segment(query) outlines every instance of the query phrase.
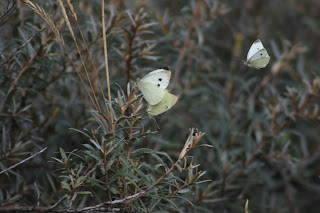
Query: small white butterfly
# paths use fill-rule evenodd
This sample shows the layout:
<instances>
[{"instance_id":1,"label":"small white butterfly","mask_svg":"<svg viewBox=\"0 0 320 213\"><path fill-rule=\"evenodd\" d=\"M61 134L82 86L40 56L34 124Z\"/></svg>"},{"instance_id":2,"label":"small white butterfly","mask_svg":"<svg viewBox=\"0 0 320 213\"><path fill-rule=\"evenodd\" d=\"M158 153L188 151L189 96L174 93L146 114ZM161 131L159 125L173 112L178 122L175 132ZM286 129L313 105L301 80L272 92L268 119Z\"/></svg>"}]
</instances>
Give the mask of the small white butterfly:
<instances>
[{"instance_id":1,"label":"small white butterfly","mask_svg":"<svg viewBox=\"0 0 320 213\"><path fill-rule=\"evenodd\" d=\"M159 103L164 97L167 92L165 89L166 89L169 83L171 76L171 71L166 66L165 68L161 68L156 70L149 73L142 79L138 82L138 87L146 101L151 105L155 105Z\"/></svg>"},{"instance_id":2,"label":"small white butterfly","mask_svg":"<svg viewBox=\"0 0 320 213\"><path fill-rule=\"evenodd\" d=\"M267 51L264 47L261 41L259 39L255 41L250 48L248 53L247 55L247 59L244 63L245 65L258 69L265 67L269 62L270 58Z\"/></svg>"},{"instance_id":3,"label":"small white butterfly","mask_svg":"<svg viewBox=\"0 0 320 213\"><path fill-rule=\"evenodd\" d=\"M138 87L146 101L149 103L148 112L149 116L155 116L160 114L170 109L178 101L178 97L166 91L166 87L167 89L171 76L171 72L168 67L164 67L156 70L149 73L142 79L138 83Z\"/></svg>"}]
</instances>

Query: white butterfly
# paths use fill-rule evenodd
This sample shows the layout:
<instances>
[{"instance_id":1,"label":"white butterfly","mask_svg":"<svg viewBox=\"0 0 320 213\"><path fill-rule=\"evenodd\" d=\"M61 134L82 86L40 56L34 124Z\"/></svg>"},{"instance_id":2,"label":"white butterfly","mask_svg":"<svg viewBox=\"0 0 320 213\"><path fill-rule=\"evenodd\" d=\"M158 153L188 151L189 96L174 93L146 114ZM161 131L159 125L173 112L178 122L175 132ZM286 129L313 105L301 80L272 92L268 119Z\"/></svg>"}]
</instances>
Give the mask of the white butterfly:
<instances>
[{"instance_id":1,"label":"white butterfly","mask_svg":"<svg viewBox=\"0 0 320 213\"><path fill-rule=\"evenodd\" d=\"M267 51L264 47L261 41L259 39L255 41L250 48L248 53L247 55L247 59L244 63L245 65L258 69L265 67L269 62L270 58Z\"/></svg>"},{"instance_id":2,"label":"white butterfly","mask_svg":"<svg viewBox=\"0 0 320 213\"><path fill-rule=\"evenodd\" d=\"M151 105L155 105L159 103L164 97L166 90L167 86L168 86L171 75L171 71L169 69L165 68L161 68L156 70L149 73L142 79L138 82L138 87L141 92L142 92L143 96L147 102Z\"/></svg>"}]
</instances>

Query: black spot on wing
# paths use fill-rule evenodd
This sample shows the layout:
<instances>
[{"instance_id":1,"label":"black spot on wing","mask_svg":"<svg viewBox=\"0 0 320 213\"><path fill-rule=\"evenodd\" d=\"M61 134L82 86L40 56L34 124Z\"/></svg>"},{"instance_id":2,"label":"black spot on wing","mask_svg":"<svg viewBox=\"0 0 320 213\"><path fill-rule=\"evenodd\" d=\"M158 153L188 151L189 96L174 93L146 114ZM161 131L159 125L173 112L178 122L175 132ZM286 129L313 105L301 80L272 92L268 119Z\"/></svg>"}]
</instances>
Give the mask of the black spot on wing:
<instances>
[{"instance_id":1,"label":"black spot on wing","mask_svg":"<svg viewBox=\"0 0 320 213\"><path fill-rule=\"evenodd\" d=\"M162 81L162 78L159 78L159 81Z\"/></svg>"},{"instance_id":2,"label":"black spot on wing","mask_svg":"<svg viewBox=\"0 0 320 213\"><path fill-rule=\"evenodd\" d=\"M160 84L156 85L159 87L160 87Z\"/></svg>"}]
</instances>

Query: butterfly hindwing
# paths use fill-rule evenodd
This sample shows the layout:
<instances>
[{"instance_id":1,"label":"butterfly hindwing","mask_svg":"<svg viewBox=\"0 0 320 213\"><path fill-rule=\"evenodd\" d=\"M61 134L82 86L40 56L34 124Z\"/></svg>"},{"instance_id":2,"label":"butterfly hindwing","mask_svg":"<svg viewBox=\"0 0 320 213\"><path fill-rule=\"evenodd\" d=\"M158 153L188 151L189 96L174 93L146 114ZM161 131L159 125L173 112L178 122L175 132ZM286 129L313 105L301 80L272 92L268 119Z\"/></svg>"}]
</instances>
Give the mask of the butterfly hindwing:
<instances>
[{"instance_id":1,"label":"butterfly hindwing","mask_svg":"<svg viewBox=\"0 0 320 213\"><path fill-rule=\"evenodd\" d=\"M258 69L263 68L269 63L270 57L264 57L266 58L261 58L261 59L250 62L250 66L255 68Z\"/></svg>"},{"instance_id":2,"label":"butterfly hindwing","mask_svg":"<svg viewBox=\"0 0 320 213\"><path fill-rule=\"evenodd\" d=\"M166 92L165 93L163 98L158 104L154 105L149 105L148 110L148 114L151 116L155 116L160 114L168 110L173 106L174 106L178 99L178 97L170 93Z\"/></svg>"},{"instance_id":3,"label":"butterfly hindwing","mask_svg":"<svg viewBox=\"0 0 320 213\"><path fill-rule=\"evenodd\" d=\"M249 66L253 67L258 69L261 68L265 67L268 63L270 59L270 56L268 54L266 49L263 49L259 51L253 55L250 59L248 63L249 63Z\"/></svg>"}]
</instances>

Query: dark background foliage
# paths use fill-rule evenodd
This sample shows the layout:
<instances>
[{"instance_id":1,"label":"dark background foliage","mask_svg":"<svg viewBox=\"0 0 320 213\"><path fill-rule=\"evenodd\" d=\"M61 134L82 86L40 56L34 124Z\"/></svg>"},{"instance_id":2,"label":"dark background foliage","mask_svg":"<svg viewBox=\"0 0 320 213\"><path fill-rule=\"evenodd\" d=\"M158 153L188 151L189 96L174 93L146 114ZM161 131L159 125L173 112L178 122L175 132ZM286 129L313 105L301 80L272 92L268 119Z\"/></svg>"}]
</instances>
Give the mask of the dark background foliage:
<instances>
[{"instance_id":1,"label":"dark background foliage","mask_svg":"<svg viewBox=\"0 0 320 213\"><path fill-rule=\"evenodd\" d=\"M195 126L207 134L203 141L215 148L199 148L192 151L202 170L207 171L205 178L213 181L195 186L188 199L196 206L186 208L190 212L243 212L246 199L250 199L249 208L252 212L317 212L320 207L319 160L320 137L319 118L319 92L320 84L319 59L320 5L319 1L276 0L264 1L258 0L236 1L192 0L162 1L149 0L145 1L110 1L106 8L108 52L112 96L116 97L119 86L125 90L127 82L132 81L159 67L169 66L173 72L169 87L171 91L179 96L177 104L167 112L155 118L160 128L159 135L144 139L141 146L164 151L173 156L178 156L188 133L188 128ZM87 139L69 128L81 129L92 126L91 104L63 49L57 40L47 40L52 34L47 27L19 50L14 52L45 25L43 20L20 1L1 1L0 6L0 54L1 59L0 76L0 103L3 107L0 112L1 142L0 165L2 170L16 163L44 147L49 147L46 151L10 172L0 176L0 200L2 205L9 203L30 204L37 201L34 181L42 192L40 201L44 204L62 190L55 172L56 166L49 162L61 147L65 150L81 149ZM72 1L78 15L78 21L86 38L106 94L107 88L104 69L100 11L100 1L80 1ZM242 64L251 45L259 37L271 57L269 65L258 71ZM55 1L37 1L59 26L59 11ZM65 25L60 30L73 59L80 68L81 62ZM138 30L130 19L130 15L145 14ZM7 96L13 81L19 79L12 92ZM28 65L26 70L20 78L19 74ZM183 207L183 201L177 201L178 205Z\"/></svg>"}]
</instances>

